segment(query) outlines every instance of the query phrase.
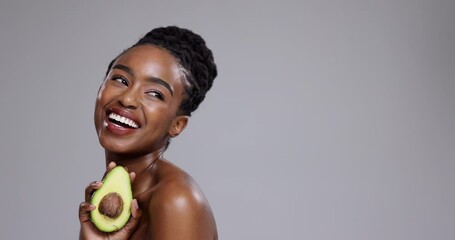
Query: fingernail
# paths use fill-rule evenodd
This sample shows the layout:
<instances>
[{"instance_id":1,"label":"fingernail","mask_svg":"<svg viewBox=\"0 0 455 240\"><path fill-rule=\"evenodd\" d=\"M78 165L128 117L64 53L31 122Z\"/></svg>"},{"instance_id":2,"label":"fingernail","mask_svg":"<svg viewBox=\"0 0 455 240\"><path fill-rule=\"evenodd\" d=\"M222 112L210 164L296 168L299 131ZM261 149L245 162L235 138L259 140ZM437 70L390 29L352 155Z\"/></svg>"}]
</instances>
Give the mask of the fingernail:
<instances>
[{"instance_id":1,"label":"fingernail","mask_svg":"<svg viewBox=\"0 0 455 240\"><path fill-rule=\"evenodd\" d=\"M95 210L96 207L94 205L90 204L89 209L91 210Z\"/></svg>"},{"instance_id":2,"label":"fingernail","mask_svg":"<svg viewBox=\"0 0 455 240\"><path fill-rule=\"evenodd\" d=\"M137 199L133 199L133 205L136 210L140 209L139 208L138 204Z\"/></svg>"}]
</instances>

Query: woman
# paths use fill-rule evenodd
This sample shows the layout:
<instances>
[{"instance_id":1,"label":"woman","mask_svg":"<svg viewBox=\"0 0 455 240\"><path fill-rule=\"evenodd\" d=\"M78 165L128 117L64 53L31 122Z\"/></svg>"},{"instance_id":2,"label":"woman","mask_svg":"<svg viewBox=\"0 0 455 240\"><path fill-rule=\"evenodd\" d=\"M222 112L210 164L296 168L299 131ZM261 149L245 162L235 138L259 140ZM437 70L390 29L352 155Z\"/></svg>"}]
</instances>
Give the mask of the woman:
<instances>
[{"instance_id":1,"label":"woman","mask_svg":"<svg viewBox=\"0 0 455 240\"><path fill-rule=\"evenodd\" d=\"M200 36L186 29L176 27L156 28L148 33L134 45L123 52L109 64L105 80L100 88L96 101L94 120L100 143L105 149L107 172L117 165L125 166L130 173L134 198L131 207L132 215L124 228L112 233L101 233L90 220L90 212L96 208L89 202L93 192L102 186L101 182L93 182L85 189L85 201L79 206L80 232L80 239L157 239L161 240L196 239L217 239L217 232L214 218L208 203L200 189L191 177L175 165L163 158L163 154L170 143L170 139L179 135L185 128L191 114L203 100L206 93L211 87L217 72L211 51L206 47L205 42Z\"/></svg>"}]
</instances>

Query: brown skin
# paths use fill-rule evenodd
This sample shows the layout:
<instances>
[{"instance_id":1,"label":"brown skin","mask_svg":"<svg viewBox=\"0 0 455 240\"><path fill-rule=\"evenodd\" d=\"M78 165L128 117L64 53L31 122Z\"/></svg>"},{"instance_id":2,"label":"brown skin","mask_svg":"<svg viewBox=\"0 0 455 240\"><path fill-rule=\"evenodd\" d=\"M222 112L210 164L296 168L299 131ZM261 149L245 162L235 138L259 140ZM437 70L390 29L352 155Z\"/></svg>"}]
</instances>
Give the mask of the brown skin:
<instances>
[{"instance_id":1,"label":"brown skin","mask_svg":"<svg viewBox=\"0 0 455 240\"><path fill-rule=\"evenodd\" d=\"M209 205L201 190L190 176L182 170L162 157L168 139L179 135L187 125L188 117L178 114L179 107L185 96L180 68L176 59L165 50L151 45L133 47L120 56L116 61L101 87L97 98L94 117L100 143L105 149L107 172L117 165L125 166L130 172L134 199L131 208L132 216L126 226L117 232L107 234L99 231L90 220L90 211L95 209L89 202L93 192L101 187L102 183L96 182L91 183L86 189L85 200L79 207L79 216L81 224L80 239L127 239L192 240L217 239L217 233L214 218ZM106 124L110 124L106 116L112 111L128 115L132 119L140 126L136 129L128 129L124 132L113 131ZM166 83L156 81L158 78ZM165 86L167 82L169 89Z\"/></svg>"}]
</instances>

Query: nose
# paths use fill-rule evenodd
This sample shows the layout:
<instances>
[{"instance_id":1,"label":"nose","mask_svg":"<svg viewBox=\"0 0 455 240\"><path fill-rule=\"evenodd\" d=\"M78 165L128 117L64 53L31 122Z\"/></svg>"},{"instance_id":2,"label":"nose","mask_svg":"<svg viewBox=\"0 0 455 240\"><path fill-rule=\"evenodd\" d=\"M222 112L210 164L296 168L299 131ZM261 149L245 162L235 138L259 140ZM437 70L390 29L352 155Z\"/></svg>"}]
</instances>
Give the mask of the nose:
<instances>
[{"instance_id":1,"label":"nose","mask_svg":"<svg viewBox=\"0 0 455 240\"><path fill-rule=\"evenodd\" d=\"M119 102L121 106L126 107L124 108L136 109L139 105L138 93L139 91L133 88L130 88L123 92L123 93L119 98Z\"/></svg>"}]
</instances>

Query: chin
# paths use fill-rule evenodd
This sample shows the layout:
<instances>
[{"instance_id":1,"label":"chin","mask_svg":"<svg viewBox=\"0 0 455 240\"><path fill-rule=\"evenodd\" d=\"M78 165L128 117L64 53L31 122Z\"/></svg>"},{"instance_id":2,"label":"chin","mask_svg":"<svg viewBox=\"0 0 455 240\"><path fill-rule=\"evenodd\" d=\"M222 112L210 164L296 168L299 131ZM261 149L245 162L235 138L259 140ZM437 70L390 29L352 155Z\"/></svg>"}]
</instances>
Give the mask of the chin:
<instances>
[{"instance_id":1,"label":"chin","mask_svg":"<svg viewBox=\"0 0 455 240\"><path fill-rule=\"evenodd\" d=\"M100 145L107 151L115 153L123 154L131 152L132 150L127 144L123 144L118 141L119 140L112 139L108 139L101 137L100 136L99 141Z\"/></svg>"}]
</instances>

